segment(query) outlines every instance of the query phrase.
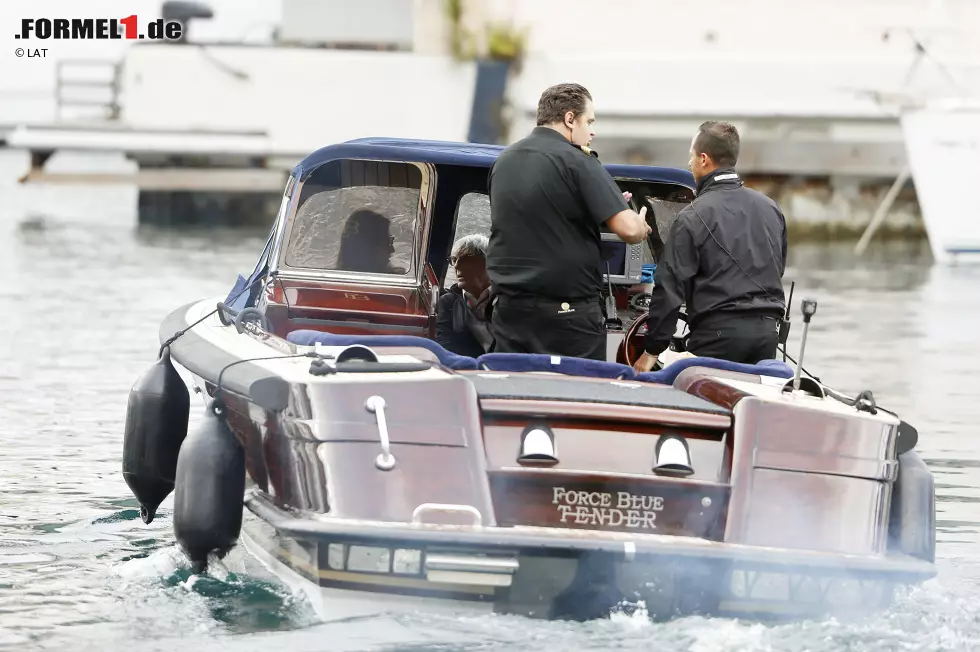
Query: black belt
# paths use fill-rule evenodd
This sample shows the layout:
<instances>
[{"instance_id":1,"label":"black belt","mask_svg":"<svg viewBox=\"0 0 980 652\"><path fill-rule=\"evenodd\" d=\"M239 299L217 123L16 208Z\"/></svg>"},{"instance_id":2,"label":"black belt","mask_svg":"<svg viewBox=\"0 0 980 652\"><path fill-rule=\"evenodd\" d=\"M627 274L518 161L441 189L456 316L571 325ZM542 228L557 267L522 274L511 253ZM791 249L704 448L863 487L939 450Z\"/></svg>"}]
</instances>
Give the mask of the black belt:
<instances>
[{"instance_id":1,"label":"black belt","mask_svg":"<svg viewBox=\"0 0 980 652\"><path fill-rule=\"evenodd\" d=\"M772 320L778 323L782 318L782 312L778 313L766 310L750 310L748 311L725 311L715 312L713 311L703 315L699 315L694 319L689 321L689 327L691 331L708 326L733 321L766 320Z\"/></svg>"},{"instance_id":2,"label":"black belt","mask_svg":"<svg viewBox=\"0 0 980 652\"><path fill-rule=\"evenodd\" d=\"M499 303L504 303L517 306L523 306L532 307L536 306L559 307L567 304L569 308L573 308L590 307L596 305L601 305L600 297L590 298L565 299L542 296L528 295L505 295L501 294L495 296L494 300Z\"/></svg>"}]
</instances>

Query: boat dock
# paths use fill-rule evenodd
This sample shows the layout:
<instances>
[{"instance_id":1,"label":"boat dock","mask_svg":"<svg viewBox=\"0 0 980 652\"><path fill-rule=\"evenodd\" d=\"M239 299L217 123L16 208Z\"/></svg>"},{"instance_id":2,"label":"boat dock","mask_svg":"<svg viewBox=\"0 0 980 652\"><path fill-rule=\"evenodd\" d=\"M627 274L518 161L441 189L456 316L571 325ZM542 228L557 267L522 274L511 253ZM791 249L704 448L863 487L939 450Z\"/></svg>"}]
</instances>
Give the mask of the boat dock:
<instances>
[{"instance_id":1,"label":"boat dock","mask_svg":"<svg viewBox=\"0 0 980 652\"><path fill-rule=\"evenodd\" d=\"M515 6L496 0L471 1L458 21L445 14L442 1L421 0L397 23L386 18L373 27L340 33L341 25L310 27L332 4L284 0L279 36L266 43L193 42L131 45L119 61L87 61L85 66L58 65L54 119L12 124L3 137L4 146L30 152L30 166L21 179L25 183L125 183L140 189L140 221L211 220L188 208L180 216L163 214L176 193L241 198L265 194L275 207L285 174L306 153L325 144L372 136L479 142L513 142L533 127L538 96L546 86L573 78L588 87L595 98L598 132L593 145L605 162L684 166L693 133L705 119L727 119L738 125L744 142L738 168L747 181L781 203L795 233L858 235L866 230L884 200L891 195L880 232L922 233L923 225L912 180L903 180L909 164L900 119L904 110L925 96L946 93L956 84L980 88L980 57L952 47L965 38L947 25L965 25L978 10L962 2L949 3L943 15L909 0L899 0L886 16L836 0L793 10L798 30L778 29L791 19L760 0L736 11L719 0L697 9L672 6L667 27L622 42L621 17L629 14L631 24L662 25L665 6L630 0L614 11L593 11L591 37L570 47L567 36L578 14L565 15L553 0ZM133 175L48 172L44 165L55 152L66 151L119 152L137 165ZM459 35L480 35L490 24L498 27L496 51L478 37L460 50ZM370 0L363 9L379 16L394 16L390 0ZM240 214L219 216L221 222L251 221ZM956 60L955 83L949 81L949 60ZM840 39L827 41L831 28L840 32Z\"/></svg>"}]
</instances>

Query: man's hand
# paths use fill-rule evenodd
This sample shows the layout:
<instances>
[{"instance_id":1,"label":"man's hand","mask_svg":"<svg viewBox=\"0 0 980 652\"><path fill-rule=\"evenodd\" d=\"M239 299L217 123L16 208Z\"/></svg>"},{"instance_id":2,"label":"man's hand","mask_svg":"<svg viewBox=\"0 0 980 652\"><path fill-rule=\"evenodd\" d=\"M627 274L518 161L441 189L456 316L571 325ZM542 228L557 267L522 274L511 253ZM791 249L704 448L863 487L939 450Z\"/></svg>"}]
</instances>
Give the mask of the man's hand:
<instances>
[{"instance_id":1,"label":"man's hand","mask_svg":"<svg viewBox=\"0 0 980 652\"><path fill-rule=\"evenodd\" d=\"M643 225L644 231L644 238L652 232L652 228L646 220L647 207L643 206L639 212L639 216Z\"/></svg>"},{"instance_id":2,"label":"man's hand","mask_svg":"<svg viewBox=\"0 0 980 652\"><path fill-rule=\"evenodd\" d=\"M658 356L646 352L645 351L633 366L637 373L647 372L652 370L658 360Z\"/></svg>"},{"instance_id":3,"label":"man's hand","mask_svg":"<svg viewBox=\"0 0 980 652\"><path fill-rule=\"evenodd\" d=\"M629 202L631 199L632 195L630 192L626 191L622 193L625 200L625 201Z\"/></svg>"},{"instance_id":4,"label":"man's hand","mask_svg":"<svg viewBox=\"0 0 980 652\"><path fill-rule=\"evenodd\" d=\"M638 214L632 210L628 208L613 216L606 221L606 225L624 241L630 244L639 244L651 233L652 229L645 219L647 207L643 206Z\"/></svg>"}]
</instances>

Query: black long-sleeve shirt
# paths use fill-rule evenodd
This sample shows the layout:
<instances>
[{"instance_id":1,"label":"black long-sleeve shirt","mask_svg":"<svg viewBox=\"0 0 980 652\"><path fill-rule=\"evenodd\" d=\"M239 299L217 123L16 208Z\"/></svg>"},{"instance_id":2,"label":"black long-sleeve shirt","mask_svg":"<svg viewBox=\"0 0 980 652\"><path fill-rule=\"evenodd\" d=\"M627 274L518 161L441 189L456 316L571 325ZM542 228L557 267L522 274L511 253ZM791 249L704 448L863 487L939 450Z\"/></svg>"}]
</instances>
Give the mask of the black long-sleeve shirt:
<instances>
[{"instance_id":1,"label":"black long-sleeve shirt","mask_svg":"<svg viewBox=\"0 0 980 652\"><path fill-rule=\"evenodd\" d=\"M787 239L785 218L776 203L764 195L745 186L733 169L719 169L698 180L696 199L680 211L666 239L664 253L656 269L649 311L650 316L644 347L648 353L658 355L667 349L675 330L680 308L686 304L687 321L692 332L708 313L764 313L780 316L785 312L785 299L781 279L786 267Z\"/></svg>"}]
</instances>

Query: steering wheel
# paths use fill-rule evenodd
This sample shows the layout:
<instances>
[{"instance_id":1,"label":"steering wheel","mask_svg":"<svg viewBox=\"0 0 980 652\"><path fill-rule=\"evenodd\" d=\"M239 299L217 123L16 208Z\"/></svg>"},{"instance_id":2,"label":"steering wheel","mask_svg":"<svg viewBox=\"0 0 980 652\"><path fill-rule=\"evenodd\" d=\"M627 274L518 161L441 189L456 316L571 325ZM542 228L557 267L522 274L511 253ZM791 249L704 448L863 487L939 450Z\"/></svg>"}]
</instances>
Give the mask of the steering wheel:
<instances>
[{"instance_id":1,"label":"steering wheel","mask_svg":"<svg viewBox=\"0 0 980 652\"><path fill-rule=\"evenodd\" d=\"M644 312L633 322L627 330L620 346L624 363L630 366L634 365L644 351L643 342L639 335L639 331L649 320L649 312ZM687 324L687 316L683 309L678 314L678 319ZM672 342L682 338L672 338ZM646 302L649 304L649 297Z\"/></svg>"},{"instance_id":2,"label":"steering wheel","mask_svg":"<svg viewBox=\"0 0 980 652\"><path fill-rule=\"evenodd\" d=\"M629 308L637 312L646 312L649 308L650 302L652 297L650 293L646 292L642 292L634 295L629 301Z\"/></svg>"}]
</instances>

